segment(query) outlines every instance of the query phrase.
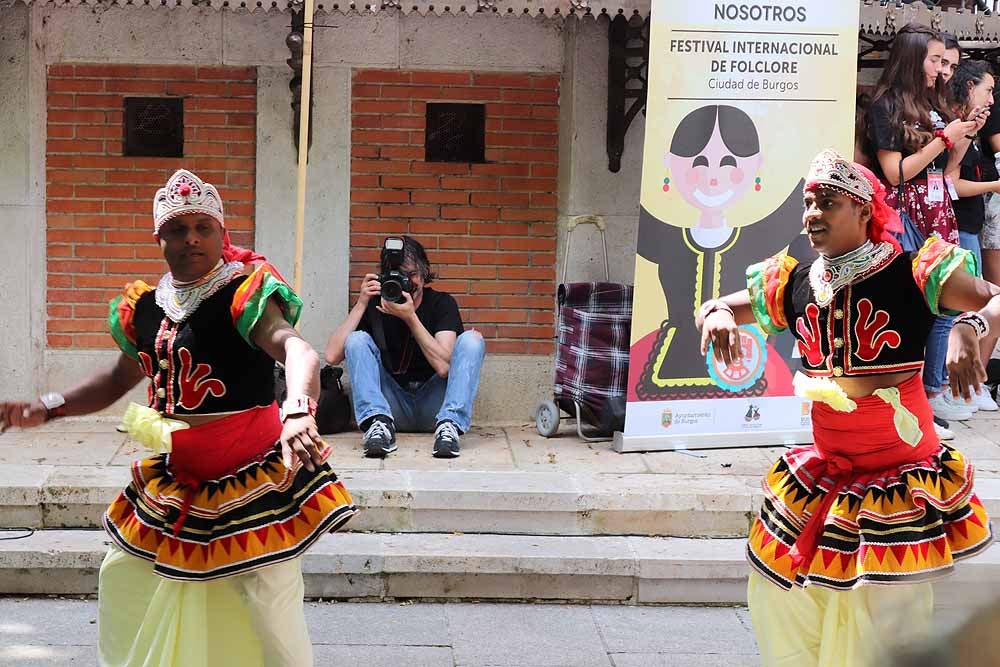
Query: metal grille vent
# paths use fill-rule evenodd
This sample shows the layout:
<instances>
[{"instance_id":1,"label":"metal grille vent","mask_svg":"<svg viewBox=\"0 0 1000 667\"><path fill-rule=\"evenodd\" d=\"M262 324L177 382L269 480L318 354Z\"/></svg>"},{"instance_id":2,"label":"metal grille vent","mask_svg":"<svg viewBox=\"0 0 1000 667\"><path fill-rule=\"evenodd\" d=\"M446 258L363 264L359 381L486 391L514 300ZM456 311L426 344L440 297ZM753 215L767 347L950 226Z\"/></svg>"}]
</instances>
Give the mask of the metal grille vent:
<instances>
[{"instance_id":1,"label":"metal grille vent","mask_svg":"<svg viewBox=\"0 0 1000 667\"><path fill-rule=\"evenodd\" d=\"M450 162L481 163L485 162L485 105L466 103L428 103L426 107L425 158L426 162Z\"/></svg>"},{"instance_id":2,"label":"metal grille vent","mask_svg":"<svg viewBox=\"0 0 1000 667\"><path fill-rule=\"evenodd\" d=\"M124 156L164 157L183 157L184 128L183 123L183 98L143 98L129 97L124 99Z\"/></svg>"}]
</instances>

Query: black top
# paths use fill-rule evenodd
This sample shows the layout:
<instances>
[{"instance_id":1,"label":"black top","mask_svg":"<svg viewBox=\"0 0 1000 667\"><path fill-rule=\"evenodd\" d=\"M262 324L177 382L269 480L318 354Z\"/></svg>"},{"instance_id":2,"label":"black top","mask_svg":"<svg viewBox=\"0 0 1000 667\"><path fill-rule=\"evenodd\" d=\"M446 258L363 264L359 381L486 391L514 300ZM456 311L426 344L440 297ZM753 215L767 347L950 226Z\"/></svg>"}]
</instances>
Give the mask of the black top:
<instances>
[{"instance_id":1,"label":"black top","mask_svg":"<svg viewBox=\"0 0 1000 667\"><path fill-rule=\"evenodd\" d=\"M383 314L374 308L377 302L373 301L369 305L357 329L369 333L378 343L378 338L373 335L372 319L377 317L381 320L387 349L383 350L383 364L387 370L401 386L425 382L433 376L435 372L406 324L398 317ZM464 329L456 300L450 294L425 287L420 305L416 311L417 317L432 336L441 331L453 331L459 336Z\"/></svg>"},{"instance_id":2,"label":"black top","mask_svg":"<svg viewBox=\"0 0 1000 667\"><path fill-rule=\"evenodd\" d=\"M978 234L983 227L985 216L985 202L982 194L968 197L963 197L953 201L953 208L956 216L958 229L963 232ZM983 181L982 172L983 157L977 142L973 140L960 164L960 179L977 182Z\"/></svg>"},{"instance_id":3,"label":"black top","mask_svg":"<svg viewBox=\"0 0 1000 667\"><path fill-rule=\"evenodd\" d=\"M155 290L145 293L135 304L134 322L139 360L146 376L150 378L149 405L164 414L203 414L243 410L258 406L267 406L274 402L274 360L266 353L249 345L237 331L230 311L235 291L248 278L237 276L202 303L195 312L180 324L173 322L155 302Z\"/></svg>"},{"instance_id":4,"label":"black top","mask_svg":"<svg viewBox=\"0 0 1000 667\"><path fill-rule=\"evenodd\" d=\"M819 307L809 279L812 262L799 263L792 271L784 295L785 316L797 340L803 364L812 376L868 375L893 373L922 368L925 344L934 317L914 277L912 265L915 254L894 252L868 267L852 283L836 291L832 303Z\"/></svg>"},{"instance_id":5,"label":"black top","mask_svg":"<svg viewBox=\"0 0 1000 667\"><path fill-rule=\"evenodd\" d=\"M994 152L991 145L990 139L993 135L1000 134L1000 105L994 104L986 123L979 133L982 157L981 167L982 175L981 181L992 181L1000 179L995 166L994 157Z\"/></svg>"},{"instance_id":6,"label":"black top","mask_svg":"<svg viewBox=\"0 0 1000 667\"><path fill-rule=\"evenodd\" d=\"M868 127L868 136L873 149L872 162L872 168L875 174L885 181L885 175L878 160L877 151L882 150L900 152L903 158L914 153L903 148L903 132L901 127L896 127L891 124L891 117L893 109L892 93L888 93L871 104L867 113ZM934 159L928 166L943 170L947 164L949 151L945 150ZM935 111L931 116L934 123L933 131L945 128L945 123ZM926 178L926 169L912 178Z\"/></svg>"}]
</instances>

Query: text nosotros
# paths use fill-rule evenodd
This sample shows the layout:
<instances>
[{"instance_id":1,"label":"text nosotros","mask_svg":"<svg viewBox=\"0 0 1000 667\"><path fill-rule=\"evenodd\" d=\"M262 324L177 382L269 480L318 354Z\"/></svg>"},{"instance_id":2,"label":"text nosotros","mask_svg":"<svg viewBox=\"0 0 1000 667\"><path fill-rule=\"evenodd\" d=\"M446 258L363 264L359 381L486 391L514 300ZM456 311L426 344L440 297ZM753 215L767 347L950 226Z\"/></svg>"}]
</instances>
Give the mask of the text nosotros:
<instances>
[{"instance_id":1,"label":"text nosotros","mask_svg":"<svg viewBox=\"0 0 1000 667\"><path fill-rule=\"evenodd\" d=\"M807 22L806 8L802 6L791 6L758 4L715 3L714 8L714 19L719 20L763 21Z\"/></svg>"}]
</instances>

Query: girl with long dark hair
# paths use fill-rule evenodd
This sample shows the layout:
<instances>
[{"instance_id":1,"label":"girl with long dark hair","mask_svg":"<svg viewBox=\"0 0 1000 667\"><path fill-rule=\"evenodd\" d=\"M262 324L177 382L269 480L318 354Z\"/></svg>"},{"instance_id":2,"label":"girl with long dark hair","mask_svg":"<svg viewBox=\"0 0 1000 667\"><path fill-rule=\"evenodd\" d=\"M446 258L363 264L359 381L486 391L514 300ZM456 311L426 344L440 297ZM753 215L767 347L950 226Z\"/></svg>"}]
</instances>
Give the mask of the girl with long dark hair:
<instances>
[{"instance_id":1,"label":"girl with long dark hair","mask_svg":"<svg viewBox=\"0 0 1000 667\"><path fill-rule=\"evenodd\" d=\"M876 174L891 187L887 189L887 204L908 213L925 236L935 235L949 242L959 242L954 213L948 197L939 198L928 192L928 177L936 171L949 171L957 166L967 148L977 121L953 118L948 102L948 89L940 73L945 46L938 32L918 24L909 24L897 33L887 64L877 85L868 114L868 132L874 153Z\"/></svg>"},{"instance_id":2,"label":"girl with long dark hair","mask_svg":"<svg viewBox=\"0 0 1000 667\"><path fill-rule=\"evenodd\" d=\"M979 236L983 262L981 267L984 279L995 284L1000 284L1000 204L1000 196L988 192L985 197L986 203L986 214L983 228ZM981 165L984 180L992 180L1000 178L996 163L1000 161L1000 105L994 105L989 118L979 134L980 148L984 155Z\"/></svg>"},{"instance_id":3,"label":"girl with long dark hair","mask_svg":"<svg viewBox=\"0 0 1000 667\"><path fill-rule=\"evenodd\" d=\"M1000 192L1000 180L990 180L982 167L984 159L980 141L977 137L970 145L957 170L951 174L959 198L953 202L960 238L960 245L975 256L982 276L982 253L980 238L986 215L984 194ZM995 81L988 62L967 60L957 66L949 83L955 103L954 112L963 118L977 108L989 108L992 104ZM1000 409L988 392L983 391L974 397L974 405L980 410L993 411ZM983 339L981 346L981 358L989 360L997 337L991 336Z\"/></svg>"},{"instance_id":4,"label":"girl with long dark hair","mask_svg":"<svg viewBox=\"0 0 1000 667\"><path fill-rule=\"evenodd\" d=\"M967 120L955 118L950 110L948 90L941 74L945 45L940 33L920 24L909 24L897 33L887 64L878 83L868 115L868 133L875 159L873 165L875 172L887 185L886 203L907 215L924 238L935 237L958 245L959 236L953 208L944 175L957 169L972 137L987 119L983 109L976 108ZM945 382L944 364L951 318L941 317L936 320L928 339L923 381L935 415L943 419L968 419L972 413L970 408L950 399L941 389Z\"/></svg>"}]
</instances>

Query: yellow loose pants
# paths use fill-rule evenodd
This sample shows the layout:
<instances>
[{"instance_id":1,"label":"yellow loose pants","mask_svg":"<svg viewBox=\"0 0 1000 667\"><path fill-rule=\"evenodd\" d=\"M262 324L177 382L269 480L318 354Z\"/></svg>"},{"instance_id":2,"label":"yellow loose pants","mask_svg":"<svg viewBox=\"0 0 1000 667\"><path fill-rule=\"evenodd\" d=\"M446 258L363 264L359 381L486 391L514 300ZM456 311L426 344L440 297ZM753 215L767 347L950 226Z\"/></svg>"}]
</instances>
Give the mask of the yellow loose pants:
<instances>
[{"instance_id":1,"label":"yellow loose pants","mask_svg":"<svg viewBox=\"0 0 1000 667\"><path fill-rule=\"evenodd\" d=\"M930 625L933 607L933 592L930 583L898 585L867 585L851 591L837 591L816 586L783 590L755 571L751 571L748 588L748 602L763 667L867 667L881 664L886 650L910 638L925 637Z\"/></svg>"},{"instance_id":2,"label":"yellow loose pants","mask_svg":"<svg viewBox=\"0 0 1000 667\"><path fill-rule=\"evenodd\" d=\"M303 601L304 587L299 558L248 573L206 582L187 582L168 580L153 573L153 564L112 546L101 564L99 586L99 664L103 667L218 667L223 664L244 667L313 667L312 649L305 621Z\"/></svg>"}]
</instances>

